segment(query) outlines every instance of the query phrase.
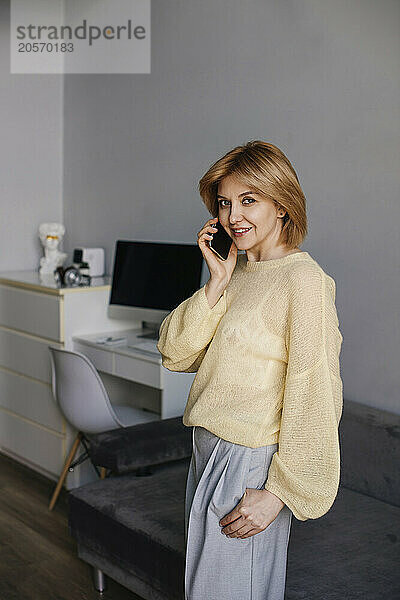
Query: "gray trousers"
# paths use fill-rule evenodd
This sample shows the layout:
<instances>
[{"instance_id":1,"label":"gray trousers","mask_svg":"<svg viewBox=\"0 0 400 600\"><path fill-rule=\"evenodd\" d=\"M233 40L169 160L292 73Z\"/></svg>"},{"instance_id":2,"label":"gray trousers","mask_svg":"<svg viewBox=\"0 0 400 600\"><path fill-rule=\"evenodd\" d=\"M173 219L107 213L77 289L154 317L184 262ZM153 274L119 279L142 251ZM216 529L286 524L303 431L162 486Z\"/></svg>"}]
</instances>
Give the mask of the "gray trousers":
<instances>
[{"instance_id":1,"label":"gray trousers","mask_svg":"<svg viewBox=\"0 0 400 600\"><path fill-rule=\"evenodd\" d=\"M186 557L185 576L185 600L283 600L285 592L287 554L292 516L290 509L285 505L274 520L264 531L244 539L227 537L222 532L218 521L238 504L245 492L246 487L262 489L268 475L269 466L273 455L278 450L278 444L252 448L229 442L196 425L192 432L193 447L186 487L185 514Z\"/></svg>"}]
</instances>

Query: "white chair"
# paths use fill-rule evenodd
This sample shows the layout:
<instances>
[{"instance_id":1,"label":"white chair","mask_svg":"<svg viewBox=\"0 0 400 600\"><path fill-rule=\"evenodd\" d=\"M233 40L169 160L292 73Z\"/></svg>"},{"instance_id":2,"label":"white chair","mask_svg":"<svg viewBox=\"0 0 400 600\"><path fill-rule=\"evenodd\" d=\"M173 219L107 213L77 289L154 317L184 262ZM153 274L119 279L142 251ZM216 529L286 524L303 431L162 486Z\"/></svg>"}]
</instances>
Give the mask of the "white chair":
<instances>
[{"instance_id":1,"label":"white chair","mask_svg":"<svg viewBox=\"0 0 400 600\"><path fill-rule=\"evenodd\" d=\"M78 432L66 461L49 505L49 510L53 509L67 474L70 470L90 457L90 443L85 434L94 434L106 431L129 426L158 419L157 415L133 407L111 404L105 387L96 369L89 359L83 354L55 347L49 346L52 372L52 393L66 419ZM72 462L81 443L86 451L73 463ZM105 477L105 470L102 469L100 476Z\"/></svg>"}]
</instances>

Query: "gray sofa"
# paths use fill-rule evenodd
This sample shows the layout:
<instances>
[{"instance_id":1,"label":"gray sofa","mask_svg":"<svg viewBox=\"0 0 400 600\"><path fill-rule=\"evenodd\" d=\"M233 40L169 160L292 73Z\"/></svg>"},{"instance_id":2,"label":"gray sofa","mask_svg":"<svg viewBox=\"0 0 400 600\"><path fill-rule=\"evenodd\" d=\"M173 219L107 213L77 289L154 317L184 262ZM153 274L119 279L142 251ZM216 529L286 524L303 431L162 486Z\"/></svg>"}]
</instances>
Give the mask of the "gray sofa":
<instances>
[{"instance_id":1,"label":"gray sofa","mask_svg":"<svg viewBox=\"0 0 400 600\"><path fill-rule=\"evenodd\" d=\"M115 475L74 490L69 494L69 525L71 534L75 537L79 556L94 568L98 589L102 587L102 573L108 575L147 600L182 600L184 596L184 500L186 479L191 452L191 428L184 427L181 417L140 425L99 435L92 439L92 456L96 464L108 467ZM286 600L384 600L400 599L400 416L346 400L339 429L341 449L341 481L337 498L329 512L319 519L301 522L293 517L288 556Z\"/></svg>"}]
</instances>

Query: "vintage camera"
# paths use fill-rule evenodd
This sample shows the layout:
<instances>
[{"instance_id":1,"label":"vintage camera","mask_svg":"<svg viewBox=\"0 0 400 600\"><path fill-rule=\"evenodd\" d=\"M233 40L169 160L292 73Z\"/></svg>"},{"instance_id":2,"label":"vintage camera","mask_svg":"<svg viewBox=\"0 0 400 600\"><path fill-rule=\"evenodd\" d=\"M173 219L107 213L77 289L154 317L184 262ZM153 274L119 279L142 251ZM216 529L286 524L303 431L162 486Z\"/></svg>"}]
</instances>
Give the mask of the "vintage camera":
<instances>
[{"instance_id":1,"label":"vintage camera","mask_svg":"<svg viewBox=\"0 0 400 600\"><path fill-rule=\"evenodd\" d=\"M91 284L91 276L86 274L81 273L79 269L74 266L70 266L65 268L59 266L54 272L54 276L56 284L60 287L64 286L67 287L75 287L89 285Z\"/></svg>"}]
</instances>

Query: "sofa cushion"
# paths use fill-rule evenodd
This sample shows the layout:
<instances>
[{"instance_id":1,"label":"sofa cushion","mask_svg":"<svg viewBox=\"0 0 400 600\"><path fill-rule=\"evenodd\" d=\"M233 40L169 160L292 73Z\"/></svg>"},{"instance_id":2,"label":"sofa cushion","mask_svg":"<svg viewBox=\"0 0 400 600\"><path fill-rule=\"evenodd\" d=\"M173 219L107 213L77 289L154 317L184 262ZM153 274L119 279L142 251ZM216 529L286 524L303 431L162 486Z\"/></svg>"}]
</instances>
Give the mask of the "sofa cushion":
<instances>
[{"instance_id":1,"label":"sofa cushion","mask_svg":"<svg viewBox=\"0 0 400 600\"><path fill-rule=\"evenodd\" d=\"M184 566L184 498L188 465L186 460L156 467L152 475L145 477L129 475L99 481L74 490L70 494L70 530L80 544L149 583L169 599L183 598ZM340 600L351 597L365 600L400 597L400 582L396 574L400 558L400 508L340 486L337 498L329 512L319 519L300 522L293 518L288 558L288 573L285 600Z\"/></svg>"},{"instance_id":2,"label":"sofa cushion","mask_svg":"<svg viewBox=\"0 0 400 600\"><path fill-rule=\"evenodd\" d=\"M345 400L343 408L343 414L339 428L341 455L341 478L340 482L343 486L393 504L400 506L400 479L399 475L400 455L400 415L371 407L356 402Z\"/></svg>"},{"instance_id":3,"label":"sofa cushion","mask_svg":"<svg viewBox=\"0 0 400 600\"><path fill-rule=\"evenodd\" d=\"M149 583L168 598L176 598L177 591L183 593L184 569L184 499L189 460L185 459L173 463L160 465L154 468L152 475L138 477L133 474L109 478L74 489L69 495L69 522L70 532L82 546L86 547L143 580Z\"/></svg>"},{"instance_id":4,"label":"sofa cushion","mask_svg":"<svg viewBox=\"0 0 400 600\"><path fill-rule=\"evenodd\" d=\"M94 464L110 469L114 474L123 474L142 467L160 464L170 461L179 460L190 457L192 450L192 428L183 425L181 416L160 420L143 423L120 429L113 430L99 434L88 436L90 440L90 455Z\"/></svg>"},{"instance_id":5,"label":"sofa cushion","mask_svg":"<svg viewBox=\"0 0 400 600\"><path fill-rule=\"evenodd\" d=\"M351 490L339 487L338 495L330 511L319 519L300 522L294 518L289 546L288 557L287 593L284 600L337 600L350 599L371 600L400 598L400 579L398 575L398 566L400 562L400 508Z\"/></svg>"}]
</instances>

